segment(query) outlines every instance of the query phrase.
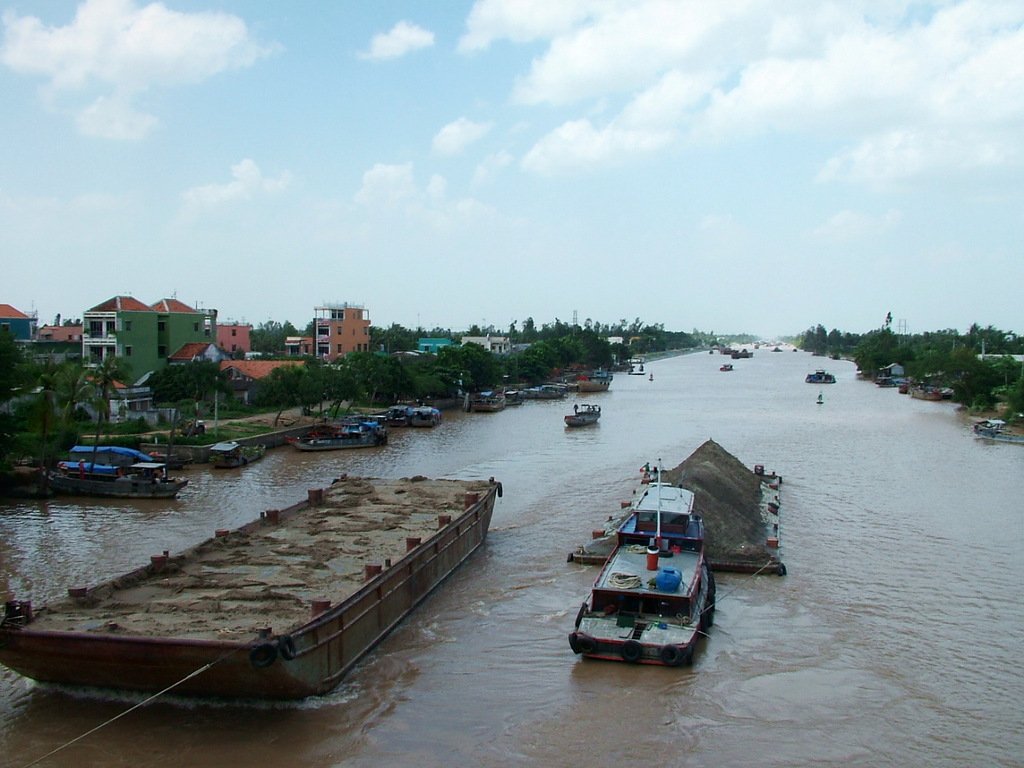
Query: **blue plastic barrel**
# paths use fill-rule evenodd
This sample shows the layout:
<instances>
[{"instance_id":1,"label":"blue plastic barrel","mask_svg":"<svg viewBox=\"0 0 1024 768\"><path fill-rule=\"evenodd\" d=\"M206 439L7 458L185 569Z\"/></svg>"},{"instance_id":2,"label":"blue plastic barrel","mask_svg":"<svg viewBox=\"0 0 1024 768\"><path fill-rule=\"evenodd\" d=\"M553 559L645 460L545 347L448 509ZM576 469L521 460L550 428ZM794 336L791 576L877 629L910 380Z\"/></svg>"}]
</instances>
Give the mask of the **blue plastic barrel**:
<instances>
[{"instance_id":1,"label":"blue plastic barrel","mask_svg":"<svg viewBox=\"0 0 1024 768\"><path fill-rule=\"evenodd\" d=\"M668 592L673 592L677 591L681 583L682 575L679 569L675 567L662 567L654 579L658 590Z\"/></svg>"}]
</instances>

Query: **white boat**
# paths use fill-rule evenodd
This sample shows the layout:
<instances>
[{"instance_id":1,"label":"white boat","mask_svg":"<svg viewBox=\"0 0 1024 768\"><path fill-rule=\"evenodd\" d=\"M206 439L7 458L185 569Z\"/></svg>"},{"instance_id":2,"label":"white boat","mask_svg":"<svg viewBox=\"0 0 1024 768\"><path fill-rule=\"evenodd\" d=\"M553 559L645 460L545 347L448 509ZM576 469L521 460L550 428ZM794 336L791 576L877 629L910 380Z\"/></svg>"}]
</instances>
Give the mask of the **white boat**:
<instances>
[{"instance_id":1,"label":"white boat","mask_svg":"<svg viewBox=\"0 0 1024 768\"><path fill-rule=\"evenodd\" d=\"M974 426L973 430L976 437L998 441L1005 442L1024 444L1024 435L1017 435L1008 431L1006 422L999 419L988 419L977 422Z\"/></svg>"}]
</instances>

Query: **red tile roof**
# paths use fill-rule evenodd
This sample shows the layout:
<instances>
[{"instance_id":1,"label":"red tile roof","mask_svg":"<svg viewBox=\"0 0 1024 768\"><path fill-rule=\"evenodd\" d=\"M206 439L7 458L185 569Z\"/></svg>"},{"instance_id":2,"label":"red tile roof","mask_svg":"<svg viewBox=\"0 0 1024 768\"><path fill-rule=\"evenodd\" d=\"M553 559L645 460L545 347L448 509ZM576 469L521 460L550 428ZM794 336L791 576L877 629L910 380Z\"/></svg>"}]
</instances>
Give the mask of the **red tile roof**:
<instances>
[{"instance_id":1,"label":"red tile roof","mask_svg":"<svg viewBox=\"0 0 1024 768\"><path fill-rule=\"evenodd\" d=\"M10 305L6 304L0 304L0 317L11 319L28 319L28 316L18 310Z\"/></svg>"},{"instance_id":2,"label":"red tile roof","mask_svg":"<svg viewBox=\"0 0 1024 768\"><path fill-rule=\"evenodd\" d=\"M221 361L220 366L222 371L233 368L242 374L254 379L260 379L267 375L273 370L282 366L287 366L302 365L302 361L276 361L254 360L235 360L231 361Z\"/></svg>"},{"instance_id":3,"label":"red tile roof","mask_svg":"<svg viewBox=\"0 0 1024 768\"><path fill-rule=\"evenodd\" d=\"M116 296L92 308L89 312L102 312L131 311L148 312L153 311L152 309L136 299L129 296Z\"/></svg>"},{"instance_id":4,"label":"red tile roof","mask_svg":"<svg viewBox=\"0 0 1024 768\"><path fill-rule=\"evenodd\" d=\"M152 309L159 312L170 313L199 313L197 310L176 299L167 299L165 298L152 305Z\"/></svg>"},{"instance_id":5,"label":"red tile roof","mask_svg":"<svg viewBox=\"0 0 1024 768\"><path fill-rule=\"evenodd\" d=\"M211 342L191 342L185 344L168 358L169 360L182 361L191 361L198 357L202 356L211 345Z\"/></svg>"}]
</instances>

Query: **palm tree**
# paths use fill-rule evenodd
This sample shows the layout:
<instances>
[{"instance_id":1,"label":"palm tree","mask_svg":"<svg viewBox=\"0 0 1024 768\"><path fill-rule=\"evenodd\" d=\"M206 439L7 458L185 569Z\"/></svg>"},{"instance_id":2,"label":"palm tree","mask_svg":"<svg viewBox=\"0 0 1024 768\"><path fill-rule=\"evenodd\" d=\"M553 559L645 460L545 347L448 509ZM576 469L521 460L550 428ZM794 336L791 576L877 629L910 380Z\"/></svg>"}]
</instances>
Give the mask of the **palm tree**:
<instances>
[{"instance_id":1,"label":"palm tree","mask_svg":"<svg viewBox=\"0 0 1024 768\"><path fill-rule=\"evenodd\" d=\"M97 424L96 435L93 450L93 462L95 466L103 421L109 421L110 415L110 395L115 388L127 375L127 367L123 359L114 355L106 355L102 361L91 373L91 381L97 392L94 404L97 410Z\"/></svg>"},{"instance_id":2,"label":"palm tree","mask_svg":"<svg viewBox=\"0 0 1024 768\"><path fill-rule=\"evenodd\" d=\"M48 485L48 443L53 429L59 425L59 415L55 385L56 375L50 371L39 375L37 392L30 405L28 420L29 428L40 433L40 479L44 494Z\"/></svg>"},{"instance_id":3,"label":"palm tree","mask_svg":"<svg viewBox=\"0 0 1024 768\"><path fill-rule=\"evenodd\" d=\"M71 425L75 423L77 411L80 405L89 400L90 394L93 390L93 385L90 379L90 372L78 364L70 364L63 367L58 371L56 379L58 402L61 406L62 422L62 442L71 430ZM75 429L75 443L79 433Z\"/></svg>"}]
</instances>

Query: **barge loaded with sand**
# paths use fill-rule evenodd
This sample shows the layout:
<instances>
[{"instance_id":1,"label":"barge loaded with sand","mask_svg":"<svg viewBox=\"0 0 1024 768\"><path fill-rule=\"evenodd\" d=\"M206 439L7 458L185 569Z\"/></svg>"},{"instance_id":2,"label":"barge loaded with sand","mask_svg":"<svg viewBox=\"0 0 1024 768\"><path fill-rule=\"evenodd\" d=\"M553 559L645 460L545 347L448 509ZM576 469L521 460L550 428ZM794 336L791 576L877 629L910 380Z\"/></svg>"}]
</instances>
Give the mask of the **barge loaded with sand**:
<instances>
[{"instance_id":1,"label":"barge loaded with sand","mask_svg":"<svg viewBox=\"0 0 1024 768\"><path fill-rule=\"evenodd\" d=\"M752 471L713 440L708 440L679 465L661 473L661 481L691 491L694 495L693 509L701 516L705 530L704 557L712 571L786 575L786 567L779 557L780 534L779 525L781 477L773 472L765 472L763 465L756 465ZM583 564L604 564L617 543L617 529L632 512L635 501L622 503L623 514L609 517L603 529L594 530L590 541L570 553L568 560ZM634 493L634 499L643 493L643 486L652 479L649 465L645 476L642 468L640 490Z\"/></svg>"},{"instance_id":2,"label":"barge loaded with sand","mask_svg":"<svg viewBox=\"0 0 1024 768\"><path fill-rule=\"evenodd\" d=\"M200 696L296 699L328 692L387 634L484 541L501 484L493 481L430 480L425 478L375 479L342 477L326 489L309 490L307 500L284 510L270 510L238 530L219 530L214 537L182 553L154 555L149 565L92 588L71 587L68 597L39 608L26 601L7 601L0 625L0 663L25 676L43 682Z\"/></svg>"}]
</instances>

